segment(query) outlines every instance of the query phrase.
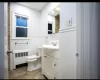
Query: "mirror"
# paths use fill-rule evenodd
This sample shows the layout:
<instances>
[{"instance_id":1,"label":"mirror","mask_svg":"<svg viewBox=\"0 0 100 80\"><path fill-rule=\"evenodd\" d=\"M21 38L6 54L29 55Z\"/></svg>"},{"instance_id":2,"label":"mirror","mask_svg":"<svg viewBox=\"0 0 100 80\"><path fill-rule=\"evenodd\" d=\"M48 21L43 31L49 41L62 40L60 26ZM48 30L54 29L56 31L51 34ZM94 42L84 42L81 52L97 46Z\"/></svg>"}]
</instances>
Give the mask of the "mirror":
<instances>
[{"instance_id":1,"label":"mirror","mask_svg":"<svg viewBox=\"0 0 100 80\"><path fill-rule=\"evenodd\" d=\"M53 10L48 13L48 34L58 33L59 32L60 24L60 4L58 4Z\"/></svg>"}]
</instances>

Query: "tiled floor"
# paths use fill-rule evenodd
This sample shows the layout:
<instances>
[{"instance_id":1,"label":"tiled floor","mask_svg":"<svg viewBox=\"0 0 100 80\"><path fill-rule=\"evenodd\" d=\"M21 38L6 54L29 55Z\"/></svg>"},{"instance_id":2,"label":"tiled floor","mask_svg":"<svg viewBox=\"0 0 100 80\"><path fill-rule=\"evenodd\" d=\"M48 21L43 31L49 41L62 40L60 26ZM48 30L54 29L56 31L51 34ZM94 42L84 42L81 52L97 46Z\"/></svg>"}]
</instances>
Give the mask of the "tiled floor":
<instances>
[{"instance_id":1,"label":"tiled floor","mask_svg":"<svg viewBox=\"0 0 100 80\"><path fill-rule=\"evenodd\" d=\"M40 69L33 71L27 71L27 67L22 67L15 70L11 71L10 70L10 74L9 78L12 79L44 79L46 78L42 75L41 70L42 69Z\"/></svg>"}]
</instances>

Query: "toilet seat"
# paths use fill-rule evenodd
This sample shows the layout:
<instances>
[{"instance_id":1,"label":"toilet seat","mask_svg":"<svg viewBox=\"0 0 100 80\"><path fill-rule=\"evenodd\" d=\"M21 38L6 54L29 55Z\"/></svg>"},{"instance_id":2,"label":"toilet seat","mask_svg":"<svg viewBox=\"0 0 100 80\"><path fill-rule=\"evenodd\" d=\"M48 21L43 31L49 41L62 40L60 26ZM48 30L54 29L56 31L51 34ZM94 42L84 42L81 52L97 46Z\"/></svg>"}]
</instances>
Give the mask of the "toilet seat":
<instances>
[{"instance_id":1,"label":"toilet seat","mask_svg":"<svg viewBox=\"0 0 100 80\"><path fill-rule=\"evenodd\" d=\"M30 62L37 60L38 57L36 55L32 55L32 56L25 57L28 59L25 61Z\"/></svg>"},{"instance_id":2,"label":"toilet seat","mask_svg":"<svg viewBox=\"0 0 100 80\"><path fill-rule=\"evenodd\" d=\"M28 56L26 57L29 61L29 59L35 59L39 57L35 55L31 55L33 56Z\"/></svg>"},{"instance_id":3,"label":"toilet seat","mask_svg":"<svg viewBox=\"0 0 100 80\"><path fill-rule=\"evenodd\" d=\"M32 59L28 60L25 61L29 62L32 62L38 60L36 59Z\"/></svg>"}]
</instances>

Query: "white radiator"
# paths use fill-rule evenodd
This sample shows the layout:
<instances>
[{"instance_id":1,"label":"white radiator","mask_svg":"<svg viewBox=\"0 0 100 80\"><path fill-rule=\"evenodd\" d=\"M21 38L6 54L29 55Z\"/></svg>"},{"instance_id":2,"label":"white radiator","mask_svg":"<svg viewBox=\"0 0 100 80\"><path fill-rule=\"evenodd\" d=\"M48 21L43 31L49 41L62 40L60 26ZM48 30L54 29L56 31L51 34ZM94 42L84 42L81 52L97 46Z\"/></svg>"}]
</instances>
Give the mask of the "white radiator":
<instances>
[{"instance_id":1,"label":"white radiator","mask_svg":"<svg viewBox=\"0 0 100 80\"><path fill-rule=\"evenodd\" d=\"M29 50L15 50L14 52L13 50L14 61L14 65L16 69L16 65L24 63L26 63L26 57L28 56L29 52Z\"/></svg>"}]
</instances>

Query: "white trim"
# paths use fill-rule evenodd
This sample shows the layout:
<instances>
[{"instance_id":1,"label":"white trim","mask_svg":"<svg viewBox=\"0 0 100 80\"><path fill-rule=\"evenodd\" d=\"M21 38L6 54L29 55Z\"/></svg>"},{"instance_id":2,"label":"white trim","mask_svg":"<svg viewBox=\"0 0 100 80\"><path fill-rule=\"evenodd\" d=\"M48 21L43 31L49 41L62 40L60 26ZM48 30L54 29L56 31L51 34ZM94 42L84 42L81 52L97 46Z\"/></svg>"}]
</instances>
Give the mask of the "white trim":
<instances>
[{"instance_id":1,"label":"white trim","mask_svg":"<svg viewBox=\"0 0 100 80\"><path fill-rule=\"evenodd\" d=\"M15 27L18 28L16 27L20 28L27 28L29 27L17 26Z\"/></svg>"},{"instance_id":2,"label":"white trim","mask_svg":"<svg viewBox=\"0 0 100 80\"><path fill-rule=\"evenodd\" d=\"M68 29L75 28L76 26L76 24L71 25L73 26L69 26L65 28L61 29L58 30L60 31Z\"/></svg>"},{"instance_id":3,"label":"white trim","mask_svg":"<svg viewBox=\"0 0 100 80\"><path fill-rule=\"evenodd\" d=\"M30 16L23 15L15 12L15 14L14 12L15 16L19 16L24 17L28 19L29 17Z\"/></svg>"},{"instance_id":4,"label":"white trim","mask_svg":"<svg viewBox=\"0 0 100 80\"><path fill-rule=\"evenodd\" d=\"M59 32L59 33L63 33L73 31L77 30L76 29L76 27L68 29L60 31Z\"/></svg>"},{"instance_id":5,"label":"white trim","mask_svg":"<svg viewBox=\"0 0 100 80\"><path fill-rule=\"evenodd\" d=\"M29 52L31 50L27 49L22 49L24 50L13 50L14 55L15 53L24 52Z\"/></svg>"}]
</instances>

